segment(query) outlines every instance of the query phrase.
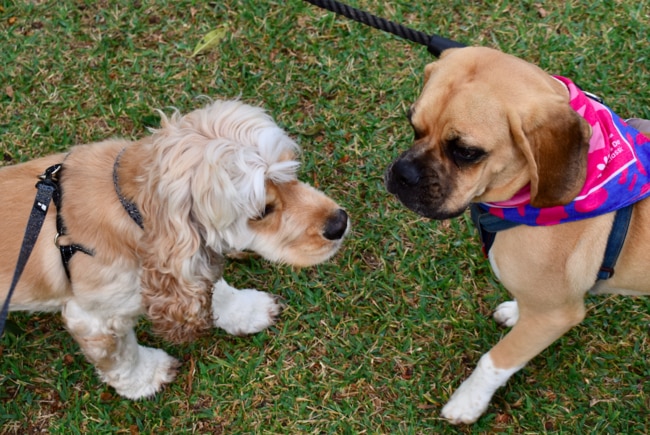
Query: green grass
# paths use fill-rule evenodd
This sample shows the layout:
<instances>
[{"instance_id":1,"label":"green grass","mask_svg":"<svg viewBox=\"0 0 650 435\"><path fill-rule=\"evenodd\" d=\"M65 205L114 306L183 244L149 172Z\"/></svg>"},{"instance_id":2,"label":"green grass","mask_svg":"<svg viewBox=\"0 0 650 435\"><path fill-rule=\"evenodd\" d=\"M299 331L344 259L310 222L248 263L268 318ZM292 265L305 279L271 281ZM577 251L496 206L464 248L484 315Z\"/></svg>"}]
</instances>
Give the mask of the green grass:
<instances>
[{"instance_id":1,"label":"green grass","mask_svg":"<svg viewBox=\"0 0 650 435\"><path fill-rule=\"evenodd\" d=\"M301 177L327 192L350 212L355 228L341 252L325 265L299 271L254 259L229 263L227 280L239 288L256 287L282 296L289 306L276 326L253 337L235 338L220 332L183 347L159 341L144 320L137 331L141 342L162 347L184 362L177 380L153 399L135 402L124 400L100 383L55 314L11 314L15 327L0 339L0 421L3 433L269 433L313 434L528 433L646 433L650 406L649 327L650 301L642 298L588 298L589 318L531 362L497 393L486 414L474 426L455 428L441 420L438 411L484 353L506 332L495 325L489 314L508 295L493 277L466 216L448 222L429 222L402 208L381 186L385 165L410 145L412 135L404 114L419 92L424 65L432 60L426 49L294 0L159 1L0 1L0 150L6 165L111 136L139 137L159 121L153 109L175 107L186 112L203 104L200 97L235 98L263 106L303 146ZM500 0L482 2L418 1L354 1L350 3L428 33L438 33L471 44L495 47L538 64L550 72L571 77L583 87L601 95L623 116L649 117L650 11L644 1L544 2L545 15L531 2ZM217 49L192 59L190 55L203 34L225 24L230 32Z\"/></svg>"}]
</instances>

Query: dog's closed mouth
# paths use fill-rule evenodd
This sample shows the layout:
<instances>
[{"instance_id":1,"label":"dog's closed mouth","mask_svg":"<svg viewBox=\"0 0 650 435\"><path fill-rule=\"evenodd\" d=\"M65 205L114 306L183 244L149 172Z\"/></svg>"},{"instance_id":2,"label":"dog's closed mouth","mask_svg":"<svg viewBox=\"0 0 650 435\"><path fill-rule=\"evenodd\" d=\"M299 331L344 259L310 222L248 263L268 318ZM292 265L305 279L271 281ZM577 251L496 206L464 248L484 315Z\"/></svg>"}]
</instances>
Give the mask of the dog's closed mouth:
<instances>
[{"instance_id":1,"label":"dog's closed mouth","mask_svg":"<svg viewBox=\"0 0 650 435\"><path fill-rule=\"evenodd\" d=\"M418 214L429 219L440 220L456 217L463 213L468 206L464 206L458 210L450 211L444 209L443 205L449 186L445 187L438 181L437 177L427 176L417 163L400 157L393 162L385 171L384 180L387 191L393 195L408 208Z\"/></svg>"}]
</instances>

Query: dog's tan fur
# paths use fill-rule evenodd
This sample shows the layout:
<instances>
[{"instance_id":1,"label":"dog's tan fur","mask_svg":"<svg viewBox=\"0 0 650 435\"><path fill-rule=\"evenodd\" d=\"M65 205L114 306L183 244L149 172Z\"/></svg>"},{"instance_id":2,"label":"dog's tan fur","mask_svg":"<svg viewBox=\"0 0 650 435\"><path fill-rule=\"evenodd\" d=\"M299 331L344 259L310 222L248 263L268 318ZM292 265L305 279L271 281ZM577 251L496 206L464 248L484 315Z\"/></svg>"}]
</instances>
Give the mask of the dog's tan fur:
<instances>
[{"instance_id":1,"label":"dog's tan fur","mask_svg":"<svg viewBox=\"0 0 650 435\"><path fill-rule=\"evenodd\" d=\"M568 92L564 86L537 67L520 59L486 48L470 47L445 51L440 60L426 66L424 90L410 110L410 120L418 138L412 148L395 161L418 165L434 181L426 186L402 186L396 178L394 164L387 170L387 187L409 207L426 216L437 218L453 217L465 210L471 202L491 202L508 200L523 187L531 184L531 205L542 207L565 204L575 197L584 183L590 126L570 108ZM483 374L491 370L501 376L498 385L491 386L474 375L459 390L443 410L443 415L454 423L475 421L485 409L494 390L512 374L585 317L584 295L589 291L647 295L650 291L648 248L650 244L650 200L643 200L635 205L629 232L612 278L596 283L596 276L602 262L608 235L613 222L613 214L555 226L537 227L519 226L499 233L490 252L490 259L495 273L516 300L519 316L496 315L497 319L515 324L511 331L487 354L491 360ZM458 165L447 148L450 137L460 141L462 147L472 147L486 153L483 159L469 165ZM418 187L417 195L407 192Z\"/></svg>"},{"instance_id":2,"label":"dog's tan fur","mask_svg":"<svg viewBox=\"0 0 650 435\"><path fill-rule=\"evenodd\" d=\"M173 342L188 342L216 326L234 334L254 333L272 324L281 307L272 296L253 290L235 290L222 279L223 255L249 249L270 260L306 267L326 260L337 251L348 228L347 215L331 198L295 178L297 145L260 109L235 101L218 101L186 115L163 116L162 127L140 141L114 140L74 147L70 153L55 155L0 169L0 220L4 230L0 242L0 297L4 299L10 283L36 191L34 186L40 173L53 164L64 163L60 174L61 208L51 206L38 239L11 301L11 310L62 311L63 320L89 360L94 363L102 379L128 398L148 397L175 376L176 361L160 350L138 346L132 329L139 315L146 314L159 334ZM63 219L66 234L57 239L59 245L77 244L93 251L93 256L78 251L69 262L70 280L66 275L55 240L57 210ZM117 167L118 189L125 198L135 204L143 216L143 230L136 224L120 202L113 179Z\"/></svg>"}]
</instances>

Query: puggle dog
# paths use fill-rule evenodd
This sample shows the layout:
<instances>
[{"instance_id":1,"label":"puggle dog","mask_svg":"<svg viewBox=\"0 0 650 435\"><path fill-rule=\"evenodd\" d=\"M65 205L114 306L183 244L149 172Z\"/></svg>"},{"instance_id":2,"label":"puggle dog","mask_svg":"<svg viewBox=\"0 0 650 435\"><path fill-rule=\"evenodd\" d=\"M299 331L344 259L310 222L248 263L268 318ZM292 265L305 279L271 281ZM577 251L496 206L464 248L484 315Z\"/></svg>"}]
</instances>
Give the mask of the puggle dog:
<instances>
[{"instance_id":1,"label":"puggle dog","mask_svg":"<svg viewBox=\"0 0 650 435\"><path fill-rule=\"evenodd\" d=\"M641 122L636 133L626 133L629 126L617 119L610 134L588 120L607 112L569 80L549 75L536 66L515 57L488 48L466 47L445 50L439 60L426 66L424 89L408 114L415 133L415 143L390 165L385 174L386 188L406 206L420 215L434 219L447 219L460 215L473 203L481 203L497 216L515 220L520 215L523 224L497 233L488 257L495 274L515 298L497 307L493 318L512 329L499 343L481 357L476 368L455 392L442 410L442 416L454 424L475 422L486 409L495 391L528 362L585 317L584 297L587 292L637 295L650 293L650 260L646 252L650 242L650 200L646 199L649 180L638 179L649 171L639 167L641 147L632 152L627 139L641 140L650 148L649 128ZM615 215L604 200L618 199L618 193L598 190L606 177L624 189L636 190L629 229L617 262L614 275L605 280L597 280ZM590 166L612 171L612 175L592 174ZM600 156L601 161L591 161L592 156ZM602 203L605 209L593 210ZM533 217L522 217L529 211Z\"/></svg>"}]
</instances>

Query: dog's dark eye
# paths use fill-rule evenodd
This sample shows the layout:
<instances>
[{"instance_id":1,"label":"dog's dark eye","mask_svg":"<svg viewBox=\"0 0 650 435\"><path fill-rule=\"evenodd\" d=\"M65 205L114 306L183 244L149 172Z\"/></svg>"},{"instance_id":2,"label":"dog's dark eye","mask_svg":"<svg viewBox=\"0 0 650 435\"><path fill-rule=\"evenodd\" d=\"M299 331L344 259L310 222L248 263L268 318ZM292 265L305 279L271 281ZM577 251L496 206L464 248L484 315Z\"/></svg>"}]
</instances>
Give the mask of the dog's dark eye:
<instances>
[{"instance_id":1,"label":"dog's dark eye","mask_svg":"<svg viewBox=\"0 0 650 435\"><path fill-rule=\"evenodd\" d=\"M259 219L263 219L273 212L274 210L274 206L271 204L266 204L266 205L262 213L260 214Z\"/></svg>"},{"instance_id":2,"label":"dog's dark eye","mask_svg":"<svg viewBox=\"0 0 650 435\"><path fill-rule=\"evenodd\" d=\"M449 146L449 151L454 162L459 166L463 166L476 163L483 159L487 153L482 149L470 146L464 146L459 144L458 141L453 141Z\"/></svg>"}]
</instances>

